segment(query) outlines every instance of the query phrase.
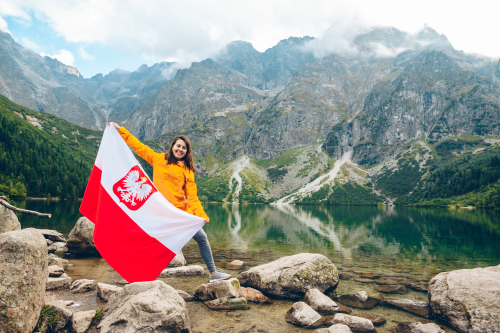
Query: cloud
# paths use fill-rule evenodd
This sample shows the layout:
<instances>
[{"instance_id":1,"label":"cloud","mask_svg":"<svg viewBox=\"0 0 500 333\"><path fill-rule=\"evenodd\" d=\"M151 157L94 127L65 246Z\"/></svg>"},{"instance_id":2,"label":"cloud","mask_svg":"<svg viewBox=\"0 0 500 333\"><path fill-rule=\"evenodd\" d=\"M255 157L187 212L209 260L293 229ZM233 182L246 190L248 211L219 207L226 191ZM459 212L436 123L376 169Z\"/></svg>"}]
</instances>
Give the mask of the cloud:
<instances>
[{"instance_id":1,"label":"cloud","mask_svg":"<svg viewBox=\"0 0 500 333\"><path fill-rule=\"evenodd\" d=\"M36 43L37 42L32 41L28 38L27 37L23 37L22 39L21 37L21 43L24 47L29 48L32 50L36 51L41 49L41 46Z\"/></svg>"},{"instance_id":2,"label":"cloud","mask_svg":"<svg viewBox=\"0 0 500 333\"><path fill-rule=\"evenodd\" d=\"M43 52L39 54L42 56L47 56L58 60L64 64L69 66L73 66L74 60L74 56L71 52L64 49L61 49L58 54L51 55L43 53Z\"/></svg>"},{"instance_id":3,"label":"cloud","mask_svg":"<svg viewBox=\"0 0 500 333\"><path fill-rule=\"evenodd\" d=\"M7 22L0 16L0 30L1 30L10 34L12 33L9 31Z\"/></svg>"},{"instance_id":4,"label":"cloud","mask_svg":"<svg viewBox=\"0 0 500 333\"><path fill-rule=\"evenodd\" d=\"M86 52L83 47L80 47L79 50L80 56L85 60L95 60L95 56Z\"/></svg>"}]
</instances>

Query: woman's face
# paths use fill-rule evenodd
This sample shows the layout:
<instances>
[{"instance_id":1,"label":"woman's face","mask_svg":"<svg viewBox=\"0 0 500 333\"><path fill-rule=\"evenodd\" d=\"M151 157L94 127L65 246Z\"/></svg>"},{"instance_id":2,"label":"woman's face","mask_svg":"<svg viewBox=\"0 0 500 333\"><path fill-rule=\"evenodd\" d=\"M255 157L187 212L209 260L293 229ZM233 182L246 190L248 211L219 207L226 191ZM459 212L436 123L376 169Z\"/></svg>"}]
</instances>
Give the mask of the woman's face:
<instances>
[{"instance_id":1,"label":"woman's face","mask_svg":"<svg viewBox=\"0 0 500 333\"><path fill-rule=\"evenodd\" d=\"M187 152L187 148L186 144L182 139L178 139L175 143L172 149L174 156L177 160L182 160L185 156Z\"/></svg>"}]
</instances>

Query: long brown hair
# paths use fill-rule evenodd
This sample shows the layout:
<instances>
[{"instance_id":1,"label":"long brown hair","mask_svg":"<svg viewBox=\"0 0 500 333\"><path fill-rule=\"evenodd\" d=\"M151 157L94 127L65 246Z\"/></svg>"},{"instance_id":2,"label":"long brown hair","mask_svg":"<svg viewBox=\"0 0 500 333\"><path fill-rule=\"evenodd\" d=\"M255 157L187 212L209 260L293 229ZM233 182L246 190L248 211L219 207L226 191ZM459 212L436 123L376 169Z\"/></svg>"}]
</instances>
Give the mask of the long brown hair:
<instances>
[{"instance_id":1,"label":"long brown hair","mask_svg":"<svg viewBox=\"0 0 500 333\"><path fill-rule=\"evenodd\" d=\"M175 144L179 139L185 142L187 149L187 151L185 155L182 160L183 161L185 162L186 167L192 171L194 173L196 173L196 169L194 163L191 146L189 139L185 136L184 135L180 135L178 136L177 136L173 139L168 152L165 156L165 157L167 164L176 164L178 161L175 157L173 153L173 148Z\"/></svg>"}]
</instances>

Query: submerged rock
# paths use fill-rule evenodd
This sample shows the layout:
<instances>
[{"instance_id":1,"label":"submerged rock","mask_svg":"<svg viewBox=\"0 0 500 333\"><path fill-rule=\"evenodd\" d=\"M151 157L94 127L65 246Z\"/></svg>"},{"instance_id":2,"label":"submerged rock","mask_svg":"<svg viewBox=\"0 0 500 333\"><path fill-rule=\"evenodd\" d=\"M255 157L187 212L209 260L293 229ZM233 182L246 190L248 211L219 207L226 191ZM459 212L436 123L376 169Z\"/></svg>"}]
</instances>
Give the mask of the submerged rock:
<instances>
[{"instance_id":1,"label":"submerged rock","mask_svg":"<svg viewBox=\"0 0 500 333\"><path fill-rule=\"evenodd\" d=\"M13 231L21 230L21 226L15 213L11 210L2 205L0 205L0 234L8 232Z\"/></svg>"},{"instance_id":2,"label":"submerged rock","mask_svg":"<svg viewBox=\"0 0 500 333\"><path fill-rule=\"evenodd\" d=\"M405 286L408 288L417 291L424 292L428 293L428 285L423 283L411 283Z\"/></svg>"},{"instance_id":3,"label":"submerged rock","mask_svg":"<svg viewBox=\"0 0 500 333\"><path fill-rule=\"evenodd\" d=\"M320 313L327 314L334 314L338 312L339 306L331 299L327 296L322 293L317 289L311 289L304 295L304 301L314 310Z\"/></svg>"},{"instance_id":4,"label":"submerged rock","mask_svg":"<svg viewBox=\"0 0 500 333\"><path fill-rule=\"evenodd\" d=\"M500 332L500 265L496 266L484 268L466 269L440 273L431 280L429 284L429 301L433 315L449 323L456 329L461 332L469 332L473 333L486 332Z\"/></svg>"},{"instance_id":5,"label":"submerged rock","mask_svg":"<svg viewBox=\"0 0 500 333\"><path fill-rule=\"evenodd\" d=\"M172 260L167 266L169 268L185 266L186 264L186 260L181 250Z\"/></svg>"},{"instance_id":6,"label":"submerged rock","mask_svg":"<svg viewBox=\"0 0 500 333\"><path fill-rule=\"evenodd\" d=\"M305 327L317 327L323 324L323 320L320 314L311 308L310 306L303 302L297 302L293 304L291 309L287 312L286 317L286 321L291 323L297 325Z\"/></svg>"},{"instance_id":7,"label":"submerged rock","mask_svg":"<svg viewBox=\"0 0 500 333\"><path fill-rule=\"evenodd\" d=\"M209 309L214 310L245 310L249 309L249 307L246 300L245 299L240 297L241 298L220 298L213 300L205 302L204 303Z\"/></svg>"},{"instance_id":8,"label":"submerged rock","mask_svg":"<svg viewBox=\"0 0 500 333\"><path fill-rule=\"evenodd\" d=\"M342 324L347 326L355 333L374 333L375 329L373 323L369 320L364 318L338 313L327 321L328 324Z\"/></svg>"},{"instance_id":9,"label":"submerged rock","mask_svg":"<svg viewBox=\"0 0 500 333\"><path fill-rule=\"evenodd\" d=\"M368 309L372 308L379 303L378 299L370 297L365 291L361 291L357 293L349 295L343 295L338 297L338 301L343 304L349 306L359 308Z\"/></svg>"},{"instance_id":10,"label":"submerged rock","mask_svg":"<svg viewBox=\"0 0 500 333\"><path fill-rule=\"evenodd\" d=\"M105 301L109 301L110 297L114 294L122 290L123 288L113 285L102 283L97 283L97 293L100 298Z\"/></svg>"},{"instance_id":11,"label":"submerged rock","mask_svg":"<svg viewBox=\"0 0 500 333\"><path fill-rule=\"evenodd\" d=\"M240 260L235 260L225 265L226 269L232 270L236 270L240 269L244 266L244 262Z\"/></svg>"},{"instance_id":12,"label":"submerged rock","mask_svg":"<svg viewBox=\"0 0 500 333\"><path fill-rule=\"evenodd\" d=\"M247 287L241 287L241 297L245 298L248 301L256 303L266 303L271 304L272 300L259 291L253 288Z\"/></svg>"},{"instance_id":13,"label":"submerged rock","mask_svg":"<svg viewBox=\"0 0 500 333\"><path fill-rule=\"evenodd\" d=\"M347 326L343 324L336 324L334 325L333 325L328 328L324 328L317 330L314 331L314 333L352 333L351 329Z\"/></svg>"},{"instance_id":14,"label":"submerged rock","mask_svg":"<svg viewBox=\"0 0 500 333\"><path fill-rule=\"evenodd\" d=\"M168 268L162 271L159 276L161 278L188 277L194 277L203 276L204 274L204 270L202 266L196 265L192 265L188 266L184 266L172 268Z\"/></svg>"},{"instance_id":15,"label":"submerged rock","mask_svg":"<svg viewBox=\"0 0 500 333\"><path fill-rule=\"evenodd\" d=\"M44 305L46 282L48 274L46 244L44 237L38 230L28 229L7 232L0 234L0 327L3 332L16 333L32 332L38 320L41 311Z\"/></svg>"},{"instance_id":16,"label":"submerged rock","mask_svg":"<svg viewBox=\"0 0 500 333\"><path fill-rule=\"evenodd\" d=\"M304 296L309 289L315 288L322 292L335 289L339 281L337 269L333 263L324 256L320 254L304 253L281 258L275 261L259 266L254 267L247 271L243 272L239 275L238 279L243 286L247 286L255 288L267 294L279 298L285 298L298 299Z\"/></svg>"},{"instance_id":17,"label":"submerged rock","mask_svg":"<svg viewBox=\"0 0 500 333\"><path fill-rule=\"evenodd\" d=\"M77 312L73 313L72 317L71 318L71 326L72 332L77 333L83 333L87 331L87 330L90 326L92 322L92 320L95 316L96 314L96 310L88 310L90 311L85 311Z\"/></svg>"},{"instance_id":18,"label":"submerged rock","mask_svg":"<svg viewBox=\"0 0 500 333\"><path fill-rule=\"evenodd\" d=\"M368 314L359 314L357 315L358 317L367 319L371 321L374 325L375 326L381 326L385 324L386 323L386 319L383 316L375 314L371 314L367 313Z\"/></svg>"},{"instance_id":19,"label":"submerged rock","mask_svg":"<svg viewBox=\"0 0 500 333\"><path fill-rule=\"evenodd\" d=\"M396 333L445 333L445 332L441 327L434 323L423 324L420 322L414 323L406 322L402 322L404 323L399 323L397 327L396 328Z\"/></svg>"},{"instance_id":20,"label":"submerged rock","mask_svg":"<svg viewBox=\"0 0 500 333\"><path fill-rule=\"evenodd\" d=\"M75 280L72 284L69 290L73 293L83 293L95 290L96 288L96 283L94 280L82 279L78 279L80 280Z\"/></svg>"},{"instance_id":21,"label":"submerged rock","mask_svg":"<svg viewBox=\"0 0 500 333\"><path fill-rule=\"evenodd\" d=\"M424 302L405 299L385 299L380 301L383 303L381 304L396 308L424 317L429 317L429 304Z\"/></svg>"},{"instance_id":22,"label":"submerged rock","mask_svg":"<svg viewBox=\"0 0 500 333\"><path fill-rule=\"evenodd\" d=\"M74 228L70 231L66 245L65 251L69 252L73 254L85 255L94 256L99 256L99 253L96 248L93 239L93 234L95 225L89 220L85 217L81 217L76 223Z\"/></svg>"},{"instance_id":23,"label":"submerged rock","mask_svg":"<svg viewBox=\"0 0 500 333\"><path fill-rule=\"evenodd\" d=\"M392 294L405 294L407 293L407 289L404 286L400 285L379 285L374 287L376 288L375 289L380 292Z\"/></svg>"},{"instance_id":24,"label":"submerged rock","mask_svg":"<svg viewBox=\"0 0 500 333\"><path fill-rule=\"evenodd\" d=\"M105 314L103 319L97 327L101 329L100 333L134 333L139 331L146 332L164 332L167 327L169 332L191 332L191 326L185 302L175 289L161 281L157 280L150 282L139 282L126 285L123 289L112 296L109 300L105 310Z\"/></svg>"}]
</instances>

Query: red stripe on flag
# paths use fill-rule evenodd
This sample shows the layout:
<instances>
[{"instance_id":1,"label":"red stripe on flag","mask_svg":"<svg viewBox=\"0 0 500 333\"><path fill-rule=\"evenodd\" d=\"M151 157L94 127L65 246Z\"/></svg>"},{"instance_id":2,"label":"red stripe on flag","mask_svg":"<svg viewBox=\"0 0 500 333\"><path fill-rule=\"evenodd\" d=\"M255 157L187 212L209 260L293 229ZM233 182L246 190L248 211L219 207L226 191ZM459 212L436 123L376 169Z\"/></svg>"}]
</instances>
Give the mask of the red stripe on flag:
<instances>
[{"instance_id":1,"label":"red stripe on flag","mask_svg":"<svg viewBox=\"0 0 500 333\"><path fill-rule=\"evenodd\" d=\"M95 224L96 222L96 217L97 209L99 205L99 192L102 184L100 184L102 172L99 168L94 165L87 185L81 205L79 210L82 214Z\"/></svg>"},{"instance_id":2,"label":"red stripe on flag","mask_svg":"<svg viewBox=\"0 0 500 333\"><path fill-rule=\"evenodd\" d=\"M91 178L99 179L99 189L95 192L95 184L91 184L90 179L85 195L87 195L87 190L92 186L93 199L98 201L93 203L97 207L95 215L94 243L98 251L111 267L130 283L155 280L176 255L156 239L150 236L129 217L100 184L100 178L101 170L94 166ZM92 206L91 202L87 202L88 207Z\"/></svg>"}]
</instances>

